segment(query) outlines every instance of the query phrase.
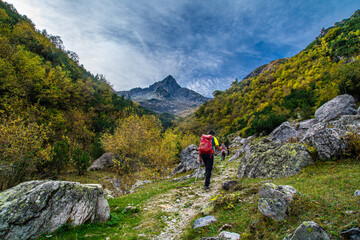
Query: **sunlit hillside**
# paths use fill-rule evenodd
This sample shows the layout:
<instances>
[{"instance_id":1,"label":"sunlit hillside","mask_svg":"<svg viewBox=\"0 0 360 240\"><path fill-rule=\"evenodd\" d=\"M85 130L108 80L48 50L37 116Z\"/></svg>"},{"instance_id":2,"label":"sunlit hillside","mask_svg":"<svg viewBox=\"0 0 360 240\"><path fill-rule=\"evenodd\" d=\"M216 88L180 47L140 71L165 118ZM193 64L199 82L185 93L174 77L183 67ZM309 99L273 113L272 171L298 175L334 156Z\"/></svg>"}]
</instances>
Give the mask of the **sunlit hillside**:
<instances>
[{"instance_id":1,"label":"sunlit hillside","mask_svg":"<svg viewBox=\"0 0 360 240\"><path fill-rule=\"evenodd\" d=\"M194 115L179 124L183 129L190 129L198 133L210 128L217 130L224 136L235 132L243 136L249 136L258 133L268 133L287 119L292 120L301 120L310 118L320 105L338 95L346 93L353 95L358 102L360 94L360 11L356 11L350 18L337 23L332 27L322 30L320 35L305 49L298 54L269 68L258 75L241 81L234 81L232 87L223 92L219 91L214 92L215 98L201 106Z\"/></svg>"}]
</instances>

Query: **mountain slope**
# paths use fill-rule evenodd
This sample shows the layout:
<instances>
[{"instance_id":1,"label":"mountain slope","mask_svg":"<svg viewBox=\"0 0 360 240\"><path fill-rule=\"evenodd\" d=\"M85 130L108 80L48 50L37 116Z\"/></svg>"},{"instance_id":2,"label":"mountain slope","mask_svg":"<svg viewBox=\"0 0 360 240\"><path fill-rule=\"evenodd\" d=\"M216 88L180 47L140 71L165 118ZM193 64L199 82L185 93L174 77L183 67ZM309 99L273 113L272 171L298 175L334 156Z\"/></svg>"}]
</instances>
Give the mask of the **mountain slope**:
<instances>
[{"instance_id":1,"label":"mountain slope","mask_svg":"<svg viewBox=\"0 0 360 240\"><path fill-rule=\"evenodd\" d=\"M293 120L300 120L309 118L318 106L340 94L351 94L358 101L360 94L360 11L356 11L350 18L342 21L327 29L323 29L320 35L304 50L285 61L279 60L255 70L243 80L235 84L229 89L217 95L211 100L199 107L195 114L179 124L182 129L191 130L197 133L213 127L222 135L239 132L243 137L262 132L268 133L284 121L288 119Z\"/></svg>"},{"instance_id":2,"label":"mountain slope","mask_svg":"<svg viewBox=\"0 0 360 240\"><path fill-rule=\"evenodd\" d=\"M139 103L143 107L147 109L151 110L157 113L172 113L177 115L181 115L193 109L202 104L210 99L203 96L193 91L186 88L182 88L170 74L164 79L151 85L147 88L135 88L128 91L119 91L118 94L124 96L133 100Z\"/></svg>"}]
</instances>

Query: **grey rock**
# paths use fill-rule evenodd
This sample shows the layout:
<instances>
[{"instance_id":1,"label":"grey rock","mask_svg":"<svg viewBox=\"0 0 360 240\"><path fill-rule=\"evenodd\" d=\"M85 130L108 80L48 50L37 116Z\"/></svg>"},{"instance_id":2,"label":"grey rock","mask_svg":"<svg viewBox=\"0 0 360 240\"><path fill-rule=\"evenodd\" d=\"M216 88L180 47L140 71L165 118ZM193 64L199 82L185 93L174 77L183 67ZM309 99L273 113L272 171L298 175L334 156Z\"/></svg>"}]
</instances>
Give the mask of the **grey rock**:
<instances>
[{"instance_id":1,"label":"grey rock","mask_svg":"<svg viewBox=\"0 0 360 240\"><path fill-rule=\"evenodd\" d=\"M171 175L173 176L173 175L189 171L193 170L198 168L200 164L199 163L198 158L199 160L199 153L198 148L196 145L192 144L193 145L190 145L185 149L181 152L180 157L180 164L177 165L179 166L176 166Z\"/></svg>"},{"instance_id":2,"label":"grey rock","mask_svg":"<svg viewBox=\"0 0 360 240\"><path fill-rule=\"evenodd\" d=\"M217 220L214 215L213 217L211 214L211 216L207 216L196 220L193 225L193 229L194 229L207 226L217 221Z\"/></svg>"},{"instance_id":3,"label":"grey rock","mask_svg":"<svg viewBox=\"0 0 360 240\"><path fill-rule=\"evenodd\" d=\"M240 148L242 149L236 151L235 154L226 162L231 162L236 160L239 159L241 154L245 152L244 149L244 147Z\"/></svg>"},{"instance_id":4,"label":"grey rock","mask_svg":"<svg viewBox=\"0 0 360 240\"><path fill-rule=\"evenodd\" d=\"M306 239L311 240L330 240L330 238L324 229L313 221L305 221L297 228L294 234L289 235L289 236L284 238L283 240L302 240Z\"/></svg>"},{"instance_id":5,"label":"grey rock","mask_svg":"<svg viewBox=\"0 0 360 240\"><path fill-rule=\"evenodd\" d=\"M29 239L36 238L43 234L47 234L56 230L62 225L66 223L73 225L80 225L86 222L106 222L110 216L110 209L107 201L104 196L104 190L98 185L85 185L73 182L57 181L31 181L25 182L0 193L0 239Z\"/></svg>"},{"instance_id":6,"label":"grey rock","mask_svg":"<svg viewBox=\"0 0 360 240\"><path fill-rule=\"evenodd\" d=\"M270 139L273 141L281 143L282 142L286 142L292 139L296 139L298 135L298 133L296 129L288 122L284 122L270 133Z\"/></svg>"},{"instance_id":7,"label":"grey rock","mask_svg":"<svg viewBox=\"0 0 360 240\"><path fill-rule=\"evenodd\" d=\"M347 240L360 240L360 229L358 228L352 228L347 230L341 231L340 236L343 236L341 237Z\"/></svg>"},{"instance_id":8,"label":"grey rock","mask_svg":"<svg viewBox=\"0 0 360 240\"><path fill-rule=\"evenodd\" d=\"M219 235L219 238L223 240L239 240L240 238L240 234L236 233L234 233L226 231L222 231Z\"/></svg>"},{"instance_id":9,"label":"grey rock","mask_svg":"<svg viewBox=\"0 0 360 240\"><path fill-rule=\"evenodd\" d=\"M336 128L327 128L325 123L318 123L308 130L300 142L305 143L315 148L317 152L318 158L323 160L335 158L342 156L344 152L347 147L347 144L345 140L342 136L344 136L346 132Z\"/></svg>"},{"instance_id":10,"label":"grey rock","mask_svg":"<svg viewBox=\"0 0 360 240\"><path fill-rule=\"evenodd\" d=\"M297 129L298 138L302 138L302 137L308 130L309 129L313 126L319 122L314 118L315 119L310 119L299 122Z\"/></svg>"},{"instance_id":11,"label":"grey rock","mask_svg":"<svg viewBox=\"0 0 360 240\"><path fill-rule=\"evenodd\" d=\"M292 176L300 172L302 168L303 168L314 163L312 158L306 147L303 145L295 143L288 143L284 144L276 143L265 138L251 145L240 162L237 175L237 178L242 178L246 177L251 178L280 178L288 176Z\"/></svg>"},{"instance_id":12,"label":"grey rock","mask_svg":"<svg viewBox=\"0 0 360 240\"><path fill-rule=\"evenodd\" d=\"M287 185L283 185L277 186L272 183L266 183L262 185L259 191L259 197L258 208L261 213L265 216L277 221L284 219L286 216L286 211L289 205L292 201L297 191L296 189L291 186Z\"/></svg>"},{"instance_id":13,"label":"grey rock","mask_svg":"<svg viewBox=\"0 0 360 240\"><path fill-rule=\"evenodd\" d=\"M354 193L354 196L360 196L360 190L356 190Z\"/></svg>"},{"instance_id":14,"label":"grey rock","mask_svg":"<svg viewBox=\"0 0 360 240\"><path fill-rule=\"evenodd\" d=\"M218 237L204 237L199 240L222 240Z\"/></svg>"},{"instance_id":15,"label":"grey rock","mask_svg":"<svg viewBox=\"0 0 360 240\"><path fill-rule=\"evenodd\" d=\"M222 189L227 191L232 190L233 190L233 188L237 185L238 181L231 180L233 181L227 181L222 184Z\"/></svg>"},{"instance_id":16,"label":"grey rock","mask_svg":"<svg viewBox=\"0 0 360 240\"><path fill-rule=\"evenodd\" d=\"M104 170L104 169L112 167L114 164L113 162L114 154L110 153L104 153L101 157L94 161L90 167L88 169L89 171Z\"/></svg>"},{"instance_id":17,"label":"grey rock","mask_svg":"<svg viewBox=\"0 0 360 240\"><path fill-rule=\"evenodd\" d=\"M350 95L346 94L342 95L340 95L322 105L315 113L315 118L320 122L327 122L333 120L339 119L342 115L355 115L357 114L355 102L354 98Z\"/></svg>"},{"instance_id":18,"label":"grey rock","mask_svg":"<svg viewBox=\"0 0 360 240\"><path fill-rule=\"evenodd\" d=\"M173 181L177 181L181 182L188 179L193 178L195 177L195 181L199 179L204 179L205 175L205 168L199 168L197 169L192 173L181 178L174 178Z\"/></svg>"}]
</instances>

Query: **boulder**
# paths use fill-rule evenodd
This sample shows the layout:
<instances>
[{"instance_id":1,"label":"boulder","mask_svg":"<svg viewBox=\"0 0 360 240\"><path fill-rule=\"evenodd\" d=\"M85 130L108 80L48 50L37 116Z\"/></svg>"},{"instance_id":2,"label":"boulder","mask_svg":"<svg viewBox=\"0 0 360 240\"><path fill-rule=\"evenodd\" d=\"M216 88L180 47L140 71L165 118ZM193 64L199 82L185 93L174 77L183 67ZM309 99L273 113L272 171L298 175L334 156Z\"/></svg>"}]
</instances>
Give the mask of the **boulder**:
<instances>
[{"instance_id":1,"label":"boulder","mask_svg":"<svg viewBox=\"0 0 360 240\"><path fill-rule=\"evenodd\" d=\"M296 194L297 190L291 186L287 185L283 185L277 186L272 183L266 183L262 185L259 191L259 197L258 208L261 213L265 216L277 221L284 219L286 216L286 211L289 205L292 201L295 194Z\"/></svg>"},{"instance_id":2,"label":"boulder","mask_svg":"<svg viewBox=\"0 0 360 240\"><path fill-rule=\"evenodd\" d=\"M236 151L235 154L226 162L231 162L236 160L240 158L240 155L244 152L243 147L241 149Z\"/></svg>"},{"instance_id":3,"label":"boulder","mask_svg":"<svg viewBox=\"0 0 360 240\"><path fill-rule=\"evenodd\" d=\"M284 122L270 133L270 139L273 141L281 143L282 142L286 142L292 139L296 139L298 135L298 133L294 126L293 126L288 122Z\"/></svg>"},{"instance_id":4,"label":"boulder","mask_svg":"<svg viewBox=\"0 0 360 240\"><path fill-rule=\"evenodd\" d=\"M357 226L356 228L353 228L346 230L341 231L340 235L343 239L350 240L360 240L360 230Z\"/></svg>"},{"instance_id":5,"label":"boulder","mask_svg":"<svg viewBox=\"0 0 360 240\"><path fill-rule=\"evenodd\" d=\"M84 185L76 182L56 181L31 181L22 183L10 189L4 191L0 193L0 239L28 239L37 238L43 234L47 234L53 232L66 223L73 225L80 225L89 222L104 222L108 220L110 216L110 209L107 201L104 196L104 191L100 185Z\"/></svg>"},{"instance_id":6,"label":"boulder","mask_svg":"<svg viewBox=\"0 0 360 240\"><path fill-rule=\"evenodd\" d=\"M308 130L304 137L299 142L305 143L315 148L317 152L318 158L324 160L335 158L342 156L347 147L346 141L343 137L346 132L340 129L336 128L330 128L326 127L326 124L322 123L318 123Z\"/></svg>"},{"instance_id":7,"label":"boulder","mask_svg":"<svg viewBox=\"0 0 360 240\"><path fill-rule=\"evenodd\" d=\"M315 119L310 119L299 122L296 131L297 129L298 138L302 138L302 137L307 131L309 129L313 126L319 122L314 118Z\"/></svg>"},{"instance_id":8,"label":"boulder","mask_svg":"<svg viewBox=\"0 0 360 240\"><path fill-rule=\"evenodd\" d=\"M194 229L207 226L217 221L217 220L214 215L213 217L211 214L211 216L207 216L196 220L193 225L193 229Z\"/></svg>"},{"instance_id":9,"label":"boulder","mask_svg":"<svg viewBox=\"0 0 360 240\"><path fill-rule=\"evenodd\" d=\"M193 145L190 145L185 149L181 152L180 157L180 164L177 165L171 174L172 176L176 174L185 172L193 170L199 167L199 160L198 162L199 157L199 153L198 148L196 145L192 144Z\"/></svg>"},{"instance_id":10,"label":"boulder","mask_svg":"<svg viewBox=\"0 0 360 240\"><path fill-rule=\"evenodd\" d=\"M360 190L356 190L354 193L354 196L360 196Z\"/></svg>"},{"instance_id":11,"label":"boulder","mask_svg":"<svg viewBox=\"0 0 360 240\"><path fill-rule=\"evenodd\" d=\"M355 115L357 114L355 102L354 98L350 95L346 94L342 95L340 95L322 105L315 113L315 118L320 122L327 122L333 120L339 119L342 115Z\"/></svg>"},{"instance_id":12,"label":"boulder","mask_svg":"<svg viewBox=\"0 0 360 240\"><path fill-rule=\"evenodd\" d=\"M236 233L234 233L226 231L222 231L219 235L219 238L223 240L240 240L240 234Z\"/></svg>"},{"instance_id":13,"label":"boulder","mask_svg":"<svg viewBox=\"0 0 360 240\"><path fill-rule=\"evenodd\" d=\"M290 143L282 144L273 142L265 138L251 145L240 162L237 175L237 178L242 178L246 177L251 178L280 178L288 176L292 176L300 172L302 168L303 168L314 163L312 158L307 148L303 145L295 143Z\"/></svg>"},{"instance_id":14,"label":"boulder","mask_svg":"<svg viewBox=\"0 0 360 240\"><path fill-rule=\"evenodd\" d=\"M114 154L110 153L104 153L101 157L94 161L92 164L88 169L90 171L103 170L107 168L111 168L114 164L113 162Z\"/></svg>"},{"instance_id":15,"label":"boulder","mask_svg":"<svg viewBox=\"0 0 360 240\"><path fill-rule=\"evenodd\" d=\"M228 191L233 190L238 183L238 181L230 180L232 181L227 181L222 184L222 189Z\"/></svg>"},{"instance_id":16,"label":"boulder","mask_svg":"<svg viewBox=\"0 0 360 240\"><path fill-rule=\"evenodd\" d=\"M313 221L305 221L296 229L294 233L284 238L283 240L302 240L306 239L313 240L311 239L318 240L330 240L330 238L324 229Z\"/></svg>"},{"instance_id":17,"label":"boulder","mask_svg":"<svg viewBox=\"0 0 360 240\"><path fill-rule=\"evenodd\" d=\"M205 175L205 168L199 168L197 169L193 172L192 173L181 178L174 178L173 181L177 181L181 182L188 179L193 178L195 177L195 181L199 179L204 179Z\"/></svg>"}]
</instances>

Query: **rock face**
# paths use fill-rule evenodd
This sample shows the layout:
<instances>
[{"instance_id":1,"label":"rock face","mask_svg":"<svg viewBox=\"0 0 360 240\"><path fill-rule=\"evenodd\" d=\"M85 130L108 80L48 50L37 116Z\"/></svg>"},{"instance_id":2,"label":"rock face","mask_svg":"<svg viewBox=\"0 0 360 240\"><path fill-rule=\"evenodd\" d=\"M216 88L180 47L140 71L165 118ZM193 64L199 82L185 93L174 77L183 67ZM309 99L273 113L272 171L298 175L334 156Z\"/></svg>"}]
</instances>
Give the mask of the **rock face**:
<instances>
[{"instance_id":1,"label":"rock face","mask_svg":"<svg viewBox=\"0 0 360 240\"><path fill-rule=\"evenodd\" d=\"M170 113L178 115L182 115L197 107L210 99L201 95L200 94L186 88L182 88L176 81L171 75L162 80L153 84L147 88L135 88L128 91L121 91L117 94L128 97L134 101L138 102L141 106L148 109L158 113Z\"/></svg>"},{"instance_id":2,"label":"rock face","mask_svg":"<svg viewBox=\"0 0 360 240\"><path fill-rule=\"evenodd\" d=\"M198 148L196 145L192 144L193 145L190 145L185 149L181 152L180 157L181 162L180 163L178 166L176 166L172 173L172 175L185 172L199 168L199 164L200 165L198 160L199 158L199 153Z\"/></svg>"},{"instance_id":3,"label":"rock face","mask_svg":"<svg viewBox=\"0 0 360 240\"><path fill-rule=\"evenodd\" d=\"M284 219L286 216L286 210L289 205L293 199L294 195L296 194L297 190L291 186L287 185L283 186L283 185L276 186L275 184L271 183L266 183L262 185L259 191L259 197L258 208L261 213L267 217L277 221Z\"/></svg>"},{"instance_id":4,"label":"rock face","mask_svg":"<svg viewBox=\"0 0 360 240\"><path fill-rule=\"evenodd\" d=\"M305 135L301 140L301 141L315 148L317 152L318 158L324 160L339 157L341 156L347 147L347 144L341 133L338 129L331 128L327 128L323 123L319 123L307 131Z\"/></svg>"},{"instance_id":5,"label":"rock face","mask_svg":"<svg viewBox=\"0 0 360 240\"><path fill-rule=\"evenodd\" d=\"M62 225L66 223L73 225L79 225L88 222L106 222L110 216L110 209L102 188L100 185L83 185L79 183L59 181L31 181L25 182L0 193L0 239L29 239L36 238L43 234L50 233L56 230Z\"/></svg>"},{"instance_id":6,"label":"rock face","mask_svg":"<svg viewBox=\"0 0 360 240\"><path fill-rule=\"evenodd\" d=\"M104 170L105 168L109 168L113 166L114 165L113 160L114 155L111 153L104 153L101 157L94 161L92 164L88 169L88 170L93 171L100 170Z\"/></svg>"},{"instance_id":7,"label":"rock face","mask_svg":"<svg viewBox=\"0 0 360 240\"><path fill-rule=\"evenodd\" d=\"M313 147L316 151L319 159L324 160L341 157L347 148L346 135L349 133L360 133L360 117L355 108L355 102L353 97L349 95L341 95L331 100L320 107L315 114L316 118L303 121L299 123L291 122L286 122L282 124L270 134L270 140L280 143L289 142L290 140L299 142L306 145Z\"/></svg>"},{"instance_id":8,"label":"rock face","mask_svg":"<svg viewBox=\"0 0 360 240\"><path fill-rule=\"evenodd\" d=\"M292 138L295 139L298 137L298 133L296 129L288 122L285 122L281 124L281 125L271 132L270 137L273 141L279 142L283 142L287 141Z\"/></svg>"},{"instance_id":9,"label":"rock face","mask_svg":"<svg viewBox=\"0 0 360 240\"><path fill-rule=\"evenodd\" d=\"M312 221L305 221L296 229L295 233L290 235L290 236L284 238L283 240L302 240L307 239L326 240L330 240L330 238L323 228L314 222Z\"/></svg>"},{"instance_id":10,"label":"rock face","mask_svg":"<svg viewBox=\"0 0 360 240\"><path fill-rule=\"evenodd\" d=\"M300 172L303 167L313 164L312 158L307 148L303 145L292 143L281 144L273 142L266 138L265 138L249 146L249 149L241 160L239 165L237 177L240 178L246 177L251 178L279 178L288 176L292 176Z\"/></svg>"},{"instance_id":11,"label":"rock face","mask_svg":"<svg viewBox=\"0 0 360 240\"><path fill-rule=\"evenodd\" d=\"M327 122L333 120L339 119L342 115L353 115L357 114L355 102L354 98L350 95L346 94L344 95L340 95L324 104L315 112L315 118L320 122Z\"/></svg>"}]
</instances>

